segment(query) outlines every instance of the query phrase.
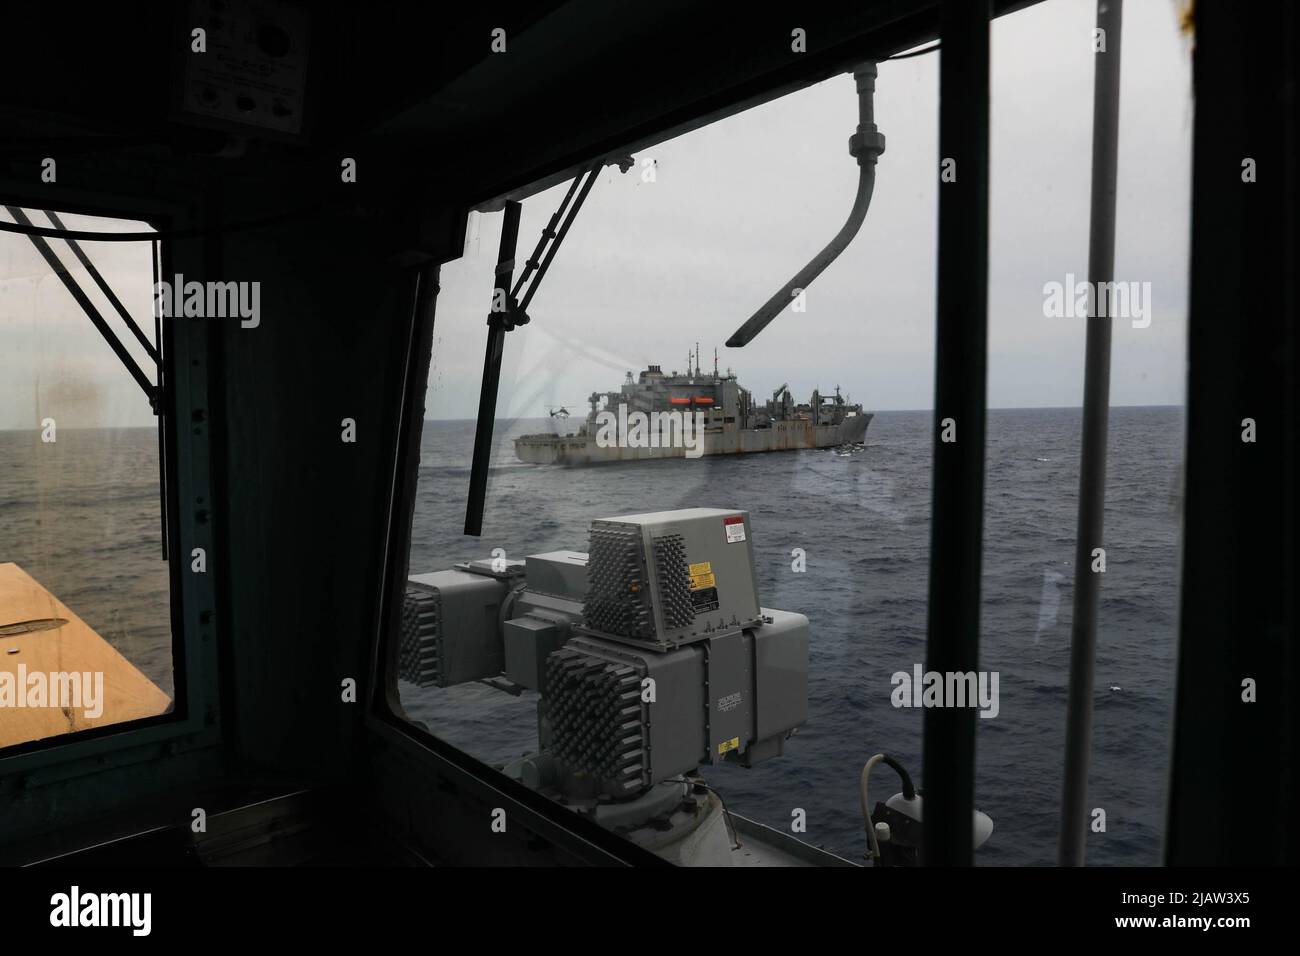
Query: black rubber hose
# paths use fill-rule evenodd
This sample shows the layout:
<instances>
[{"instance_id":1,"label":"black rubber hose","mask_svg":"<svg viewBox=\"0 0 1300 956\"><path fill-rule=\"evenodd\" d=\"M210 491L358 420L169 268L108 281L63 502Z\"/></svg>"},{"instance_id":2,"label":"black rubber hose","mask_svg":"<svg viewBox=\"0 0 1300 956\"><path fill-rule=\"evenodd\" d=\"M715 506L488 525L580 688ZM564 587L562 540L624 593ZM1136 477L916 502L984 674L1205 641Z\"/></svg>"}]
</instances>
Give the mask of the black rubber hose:
<instances>
[{"instance_id":1,"label":"black rubber hose","mask_svg":"<svg viewBox=\"0 0 1300 956\"><path fill-rule=\"evenodd\" d=\"M910 801L915 798L916 792L909 774L902 764L898 760L887 754L883 756L882 762L894 769L901 778L904 798Z\"/></svg>"}]
</instances>

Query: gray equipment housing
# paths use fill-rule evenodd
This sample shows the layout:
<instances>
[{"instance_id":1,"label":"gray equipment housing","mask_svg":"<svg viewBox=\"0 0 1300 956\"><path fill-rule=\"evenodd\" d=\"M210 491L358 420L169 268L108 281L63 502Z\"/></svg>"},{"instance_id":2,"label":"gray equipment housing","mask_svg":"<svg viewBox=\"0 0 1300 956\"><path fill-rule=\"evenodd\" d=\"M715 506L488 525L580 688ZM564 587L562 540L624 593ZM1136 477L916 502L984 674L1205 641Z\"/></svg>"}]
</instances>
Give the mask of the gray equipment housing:
<instances>
[{"instance_id":1,"label":"gray equipment housing","mask_svg":"<svg viewBox=\"0 0 1300 956\"><path fill-rule=\"evenodd\" d=\"M559 765L567 792L576 792L585 780L591 796L631 797L661 781L725 760L748 766L782 753L785 738L807 718L808 620L801 614L765 609L761 626L720 635L662 652L579 634L547 658L547 693L539 707L542 743Z\"/></svg>"},{"instance_id":2,"label":"gray equipment housing","mask_svg":"<svg viewBox=\"0 0 1300 956\"><path fill-rule=\"evenodd\" d=\"M509 592L509 582L493 576L457 569L412 576L408 581L402 620L402 639L399 646L399 672L402 677L422 687L434 686L447 687L500 673L504 665L503 650L497 634L501 606Z\"/></svg>"},{"instance_id":3,"label":"gray equipment housing","mask_svg":"<svg viewBox=\"0 0 1300 956\"><path fill-rule=\"evenodd\" d=\"M588 563L589 590L584 603L583 632L610 639L654 644L663 649L751 627L761 622L748 512L722 509L695 508L600 519L592 522Z\"/></svg>"},{"instance_id":4,"label":"gray equipment housing","mask_svg":"<svg viewBox=\"0 0 1300 956\"><path fill-rule=\"evenodd\" d=\"M520 688L538 691L540 757L530 763L529 785L577 798L632 798L665 781L709 763L732 761L746 766L781 754L785 738L807 718L808 621L804 615L759 607L747 513L740 511L698 508L597 520L592 523L593 555L565 550L531 555L521 562L475 561L444 571L412 576L408 585L399 655L399 677L425 687L505 679ZM613 631L591 629L592 621L611 626Z\"/></svg>"}]
</instances>

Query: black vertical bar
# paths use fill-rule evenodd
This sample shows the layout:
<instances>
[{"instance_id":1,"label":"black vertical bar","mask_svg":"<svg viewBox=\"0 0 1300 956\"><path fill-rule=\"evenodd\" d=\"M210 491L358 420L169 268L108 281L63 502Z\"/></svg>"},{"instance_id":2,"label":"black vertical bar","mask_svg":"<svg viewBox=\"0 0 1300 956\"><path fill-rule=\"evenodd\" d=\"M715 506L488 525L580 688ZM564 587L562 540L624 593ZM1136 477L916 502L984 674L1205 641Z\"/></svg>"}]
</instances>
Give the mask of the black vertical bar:
<instances>
[{"instance_id":1,"label":"black vertical bar","mask_svg":"<svg viewBox=\"0 0 1300 956\"><path fill-rule=\"evenodd\" d=\"M940 164L956 177L941 177L939 188L936 357L936 392L927 650L927 671L974 672L978 667L986 392L988 135L989 91L989 0L943 0L940 17ZM925 788L923 862L927 865L969 865L972 861L976 710L969 706L925 709L923 769Z\"/></svg>"},{"instance_id":2,"label":"black vertical bar","mask_svg":"<svg viewBox=\"0 0 1300 956\"><path fill-rule=\"evenodd\" d=\"M156 369L154 410L158 421L158 440L162 560L168 561L167 507L168 493L166 474L166 392L164 388L164 367L161 319L161 304L159 300L160 263L161 250L159 242L155 240L150 245L153 277L152 296Z\"/></svg>"},{"instance_id":3,"label":"black vertical bar","mask_svg":"<svg viewBox=\"0 0 1300 956\"><path fill-rule=\"evenodd\" d=\"M1230 0L1200 0L1195 7L1196 48L1192 66L1195 112L1192 142L1191 224L1187 331L1186 484L1177 678L1164 861L1168 866L1263 867L1300 865L1300 659L1297 552L1300 535L1296 491L1300 486L1300 169L1300 14L1291 0L1260 0L1245 11Z\"/></svg>"},{"instance_id":4,"label":"black vertical bar","mask_svg":"<svg viewBox=\"0 0 1300 956\"><path fill-rule=\"evenodd\" d=\"M484 508L505 335L503 317L494 313L489 315L487 340L473 453L464 534L474 536L481 535ZM502 300L506 309L510 308L509 298L511 289L521 209L519 202L508 201L505 205L493 294L493 308Z\"/></svg>"},{"instance_id":5,"label":"black vertical bar","mask_svg":"<svg viewBox=\"0 0 1300 956\"><path fill-rule=\"evenodd\" d=\"M1095 289L1109 288L1114 276L1115 224L1122 0L1098 0L1096 24L1106 47L1095 52L1090 234L1088 271L1093 307L1087 320L1079 495L1076 539L1072 637L1058 859L1061 866L1079 866L1084 864L1087 829L1087 780L1091 746L1098 601L1101 575L1093 571L1093 550L1103 546L1113 297L1096 295Z\"/></svg>"},{"instance_id":6,"label":"black vertical bar","mask_svg":"<svg viewBox=\"0 0 1300 956\"><path fill-rule=\"evenodd\" d=\"M384 572L381 576L381 614L377 624L375 669L369 686L374 687L378 710L400 713L401 707L396 681L401 615L410 567L413 526L417 494L426 397L432 354L432 341L440 283L440 264L433 261L422 266L416 274L410 331L407 338L402 386L397 411L397 422L392 484L389 493Z\"/></svg>"}]
</instances>

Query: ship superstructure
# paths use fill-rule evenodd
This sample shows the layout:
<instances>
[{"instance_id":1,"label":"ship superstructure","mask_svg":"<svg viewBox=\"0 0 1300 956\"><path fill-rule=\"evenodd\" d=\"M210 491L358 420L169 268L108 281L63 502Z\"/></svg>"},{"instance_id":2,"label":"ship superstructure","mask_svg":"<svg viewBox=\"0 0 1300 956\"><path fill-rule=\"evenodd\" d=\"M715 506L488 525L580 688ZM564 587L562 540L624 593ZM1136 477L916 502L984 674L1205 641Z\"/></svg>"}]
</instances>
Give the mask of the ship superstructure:
<instances>
[{"instance_id":1,"label":"ship superstructure","mask_svg":"<svg viewBox=\"0 0 1300 956\"><path fill-rule=\"evenodd\" d=\"M721 371L701 371L696 353L694 364L683 373L649 365L634 378L630 370L618 391L591 393L587 418L574 434L539 433L521 436L514 441L518 460L531 463L580 465L610 462L835 447L862 442L872 417L860 404L851 404L836 386L833 395L814 390L808 402L798 404L785 382L764 401L756 401L751 391L740 385L733 370Z\"/></svg>"}]
</instances>

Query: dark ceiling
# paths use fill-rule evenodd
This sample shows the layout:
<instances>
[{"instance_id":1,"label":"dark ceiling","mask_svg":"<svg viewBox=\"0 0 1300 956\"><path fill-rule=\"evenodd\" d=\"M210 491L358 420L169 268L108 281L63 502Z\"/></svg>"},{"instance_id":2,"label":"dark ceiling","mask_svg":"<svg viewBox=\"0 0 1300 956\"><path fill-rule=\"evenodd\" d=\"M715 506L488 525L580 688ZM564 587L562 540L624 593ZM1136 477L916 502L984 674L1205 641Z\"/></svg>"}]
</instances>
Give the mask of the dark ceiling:
<instances>
[{"instance_id":1,"label":"dark ceiling","mask_svg":"<svg viewBox=\"0 0 1300 956\"><path fill-rule=\"evenodd\" d=\"M392 157L398 168L416 167L462 202L475 203L530 184L556 182L593 158L642 146L843 71L866 57L881 57L935 38L938 17L933 3L916 0L878 0L853 4L804 4L783 10L738 3L698 3L676 0L629 6L596 0L466 5L373 3L308 7L310 49L305 95L308 123L303 136L284 140L253 129L215 129L174 118L173 101L188 51L189 29L213 5L274 11L291 4L137 3L81 5L29 4L6 11L0 74L0 158L16 176L56 147L62 155L115 154L157 169L213 160L222 175L313 181L303 167L336 169L339 154ZM493 53L489 46L493 28L506 30L507 53ZM791 30L806 30L807 53L791 51ZM994 3L998 14L1030 4L1025 0Z\"/></svg>"}]
</instances>

